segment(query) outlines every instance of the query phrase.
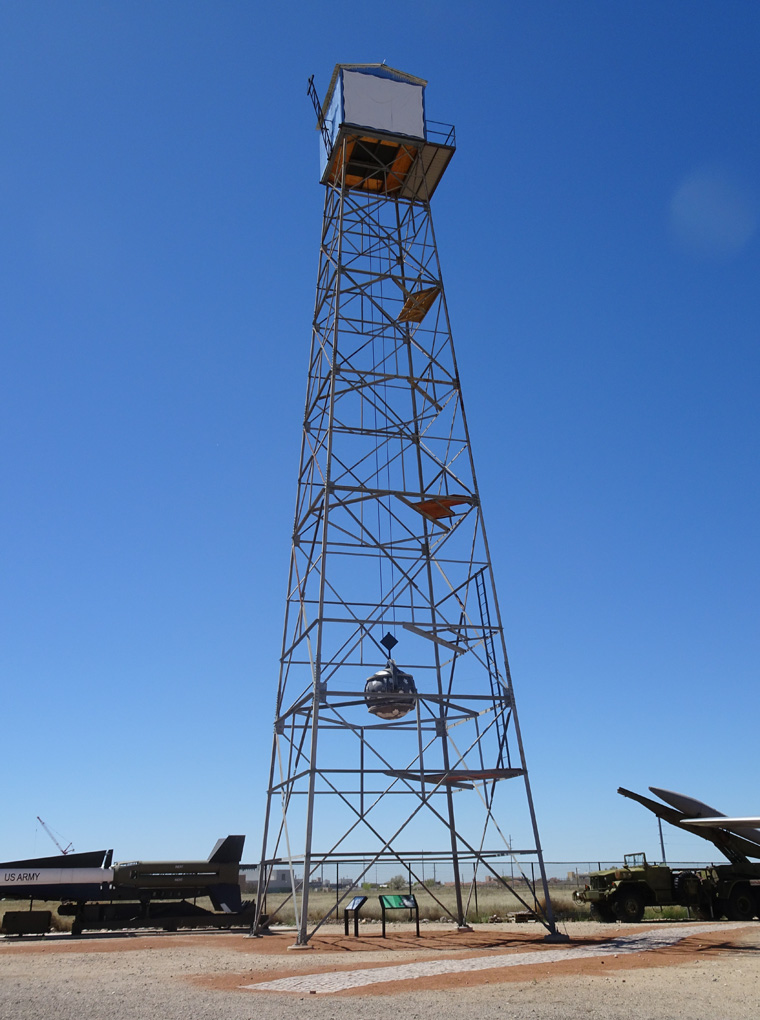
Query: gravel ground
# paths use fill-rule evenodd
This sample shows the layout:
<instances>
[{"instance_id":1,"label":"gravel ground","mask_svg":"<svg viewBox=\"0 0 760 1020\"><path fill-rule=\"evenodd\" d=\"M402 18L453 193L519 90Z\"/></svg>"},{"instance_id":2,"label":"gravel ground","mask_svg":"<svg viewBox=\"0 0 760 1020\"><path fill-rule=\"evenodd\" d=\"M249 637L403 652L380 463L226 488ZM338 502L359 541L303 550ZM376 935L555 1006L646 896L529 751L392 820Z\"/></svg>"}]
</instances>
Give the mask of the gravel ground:
<instances>
[{"instance_id":1,"label":"gravel ground","mask_svg":"<svg viewBox=\"0 0 760 1020\"><path fill-rule=\"evenodd\" d=\"M398 1020L399 1011L412 1020L456 1013L458 1020L488 1017L522 1020L532 1017L658 1020L681 1017L698 1020L756 1020L760 1011L760 924L690 939L662 952L561 964L554 968L524 967L426 979L422 988L411 982L378 986L338 995L308 995L241 991L240 984L291 974L463 956L481 957L489 953L535 951L541 934L503 929L509 945L498 945L498 926L482 926L471 943L452 947L445 937L424 947L407 937L392 950L374 948L372 939L346 944L338 936L333 944L313 951L286 952L287 938L246 940L238 934L12 941L0 941L0 1020L226 1020L277 1020L301 1016L324 1020ZM613 925L567 925L573 944L632 932Z\"/></svg>"}]
</instances>

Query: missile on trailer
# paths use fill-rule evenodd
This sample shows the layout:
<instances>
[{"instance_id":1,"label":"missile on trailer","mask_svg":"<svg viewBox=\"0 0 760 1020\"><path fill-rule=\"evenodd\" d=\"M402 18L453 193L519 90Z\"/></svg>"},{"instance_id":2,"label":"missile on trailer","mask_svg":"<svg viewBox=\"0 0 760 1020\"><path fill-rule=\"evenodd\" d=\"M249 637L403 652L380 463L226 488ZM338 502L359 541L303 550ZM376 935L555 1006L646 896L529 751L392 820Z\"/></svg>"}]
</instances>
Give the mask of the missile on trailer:
<instances>
[{"instance_id":1,"label":"missile on trailer","mask_svg":"<svg viewBox=\"0 0 760 1020\"><path fill-rule=\"evenodd\" d=\"M658 817L681 829L685 830L710 842L732 863L746 863L749 858L760 858L760 833L755 837L747 837L730 831L726 828L718 825L694 825L694 809L700 807L703 811L708 807L690 797L650 787L651 791L659 796L666 794L674 800L690 809L691 815L668 804L664 804L624 788L620 787L618 793L639 803ZM710 807L710 816L715 818L716 812Z\"/></svg>"},{"instance_id":2,"label":"missile on trailer","mask_svg":"<svg viewBox=\"0 0 760 1020\"><path fill-rule=\"evenodd\" d=\"M684 818L678 823L684 827L691 825L706 827L715 827L725 829L760 846L760 830L754 826L760 824L760 820L756 818L729 818L719 811L694 798L675 792L659 788L649 787L650 791L675 808L684 813Z\"/></svg>"},{"instance_id":3,"label":"missile on trailer","mask_svg":"<svg viewBox=\"0 0 760 1020\"><path fill-rule=\"evenodd\" d=\"M0 898L52 900L82 903L103 900L172 900L209 896L216 910L232 913L242 911L239 871L245 836L231 835L217 841L207 861L128 862L112 864L112 851L99 851L0 863Z\"/></svg>"}]
</instances>

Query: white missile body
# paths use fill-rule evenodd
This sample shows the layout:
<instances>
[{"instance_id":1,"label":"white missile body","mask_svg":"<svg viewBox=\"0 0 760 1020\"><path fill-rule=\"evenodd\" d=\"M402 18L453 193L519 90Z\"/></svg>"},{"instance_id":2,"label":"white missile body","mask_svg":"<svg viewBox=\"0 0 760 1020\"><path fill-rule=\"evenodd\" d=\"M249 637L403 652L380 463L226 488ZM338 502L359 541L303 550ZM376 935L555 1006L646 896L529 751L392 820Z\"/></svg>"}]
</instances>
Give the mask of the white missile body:
<instances>
[{"instance_id":1,"label":"white missile body","mask_svg":"<svg viewBox=\"0 0 760 1020\"><path fill-rule=\"evenodd\" d=\"M0 888L8 894L20 886L31 887L42 886L99 885L112 882L114 875L113 869L93 868L62 868L56 869L44 868L34 869L29 867L20 869L0 870Z\"/></svg>"},{"instance_id":2,"label":"white missile body","mask_svg":"<svg viewBox=\"0 0 760 1020\"><path fill-rule=\"evenodd\" d=\"M680 824L700 826L719 826L725 828L729 828L733 831L739 831L737 827L745 827L760 826L760 817L742 817L730 818L722 815L717 817L707 818L702 817L690 819L682 819Z\"/></svg>"}]
</instances>

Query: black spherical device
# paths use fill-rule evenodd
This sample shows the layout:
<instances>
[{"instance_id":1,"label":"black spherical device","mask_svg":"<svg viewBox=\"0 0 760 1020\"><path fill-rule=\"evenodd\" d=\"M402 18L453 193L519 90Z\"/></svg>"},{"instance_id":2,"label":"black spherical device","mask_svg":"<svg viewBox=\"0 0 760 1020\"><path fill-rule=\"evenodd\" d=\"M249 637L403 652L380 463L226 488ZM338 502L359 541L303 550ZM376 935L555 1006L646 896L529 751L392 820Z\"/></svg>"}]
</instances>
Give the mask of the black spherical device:
<instances>
[{"instance_id":1,"label":"black spherical device","mask_svg":"<svg viewBox=\"0 0 760 1020\"><path fill-rule=\"evenodd\" d=\"M386 667L378 671L366 681L364 695L369 712L381 719L390 721L400 719L414 708L416 689L413 677L399 668L393 659L389 658Z\"/></svg>"}]
</instances>

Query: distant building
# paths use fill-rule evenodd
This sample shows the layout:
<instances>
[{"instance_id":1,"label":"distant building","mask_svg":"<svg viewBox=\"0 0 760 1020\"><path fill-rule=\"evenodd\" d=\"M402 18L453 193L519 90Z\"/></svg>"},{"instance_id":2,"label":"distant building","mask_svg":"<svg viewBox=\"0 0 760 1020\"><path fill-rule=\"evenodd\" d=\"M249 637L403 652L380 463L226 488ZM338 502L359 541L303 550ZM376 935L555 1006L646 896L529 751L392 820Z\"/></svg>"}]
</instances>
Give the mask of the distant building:
<instances>
[{"instance_id":1,"label":"distant building","mask_svg":"<svg viewBox=\"0 0 760 1020\"><path fill-rule=\"evenodd\" d=\"M291 888L290 870L286 869L274 869L266 891L271 893L288 892ZM243 892L254 893L258 888L258 865L243 865L241 869L240 876L241 888ZM300 884L301 878L296 876L296 882Z\"/></svg>"},{"instance_id":2,"label":"distant building","mask_svg":"<svg viewBox=\"0 0 760 1020\"><path fill-rule=\"evenodd\" d=\"M590 877L588 872L571 871L567 873L567 881L578 884L586 883Z\"/></svg>"}]
</instances>

